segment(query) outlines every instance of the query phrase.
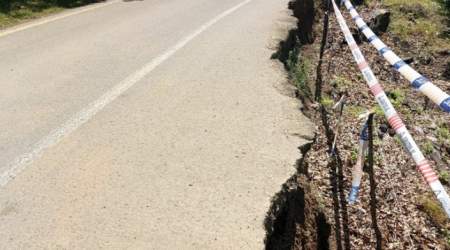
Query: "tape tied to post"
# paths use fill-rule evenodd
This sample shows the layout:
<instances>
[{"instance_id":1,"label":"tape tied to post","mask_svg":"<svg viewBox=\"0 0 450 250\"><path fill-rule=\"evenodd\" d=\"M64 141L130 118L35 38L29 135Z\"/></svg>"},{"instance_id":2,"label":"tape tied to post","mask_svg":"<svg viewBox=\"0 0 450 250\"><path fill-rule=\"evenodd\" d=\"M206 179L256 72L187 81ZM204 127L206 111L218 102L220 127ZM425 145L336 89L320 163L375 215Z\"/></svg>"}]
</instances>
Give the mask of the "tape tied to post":
<instances>
[{"instance_id":1,"label":"tape tied to post","mask_svg":"<svg viewBox=\"0 0 450 250\"><path fill-rule=\"evenodd\" d=\"M341 0L341 7L343 3L350 14L353 20L368 40L390 64L402 75L417 89L424 94L446 112L450 113L450 95L446 93L426 78L420 74L401 59L385 44L380 39L364 21L353 6L349 0Z\"/></svg>"},{"instance_id":2,"label":"tape tied to post","mask_svg":"<svg viewBox=\"0 0 450 250\"><path fill-rule=\"evenodd\" d=\"M353 169L352 174L352 181L351 188L348 200L349 203L354 203L357 199L358 193L360 186L363 173L363 168L366 154L368 147L368 119L366 119L366 121L361 132L358 150L357 159L357 160Z\"/></svg>"},{"instance_id":3,"label":"tape tied to post","mask_svg":"<svg viewBox=\"0 0 450 250\"><path fill-rule=\"evenodd\" d=\"M347 26L341 25L341 29L349 47L359 66L360 71L362 72L369 88L382 110L389 123L401 140L406 149L416 164L423 177L435 195L440 204L444 210L448 218L450 218L450 197L444 188L428 162L405 126L377 79L370 68L363 55L357 55L363 58L356 58L354 51L360 51L359 47L353 39L349 39L344 35L350 33ZM332 1L333 7L335 11L335 15L339 22L345 21L339 9L334 1ZM450 96L447 101L444 101L445 105L449 106L450 111ZM350 1L344 0L345 3L348 9L353 6L347 6ZM426 86L430 87L432 84L428 82L421 87ZM391 63L395 63L401 60L394 58L397 61L390 60ZM388 54L394 54L391 52L386 52L385 55ZM365 32L371 30L365 28ZM426 91L421 88L422 93ZM401 67L398 71L402 71Z\"/></svg>"}]
</instances>

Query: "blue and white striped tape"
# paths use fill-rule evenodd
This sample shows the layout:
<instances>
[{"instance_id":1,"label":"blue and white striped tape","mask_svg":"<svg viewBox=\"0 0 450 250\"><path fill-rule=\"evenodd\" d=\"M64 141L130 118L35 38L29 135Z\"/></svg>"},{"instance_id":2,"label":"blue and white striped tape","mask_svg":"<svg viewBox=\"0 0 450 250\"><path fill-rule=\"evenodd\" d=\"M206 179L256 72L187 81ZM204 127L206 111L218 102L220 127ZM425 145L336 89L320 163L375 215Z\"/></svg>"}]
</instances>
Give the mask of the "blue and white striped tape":
<instances>
[{"instance_id":1,"label":"blue and white striped tape","mask_svg":"<svg viewBox=\"0 0 450 250\"><path fill-rule=\"evenodd\" d=\"M450 112L450 96L412 68L400 58L388 47L383 43L367 25L357 12L349 0L343 0L344 5L354 21L362 32L373 46L386 58L389 63L407 79L415 87L423 93L430 99L443 109L446 112Z\"/></svg>"},{"instance_id":2,"label":"blue and white striped tape","mask_svg":"<svg viewBox=\"0 0 450 250\"><path fill-rule=\"evenodd\" d=\"M370 68L364 57L360 52L359 47L354 40L350 40L347 35L351 34L348 28L342 29L342 31L349 47L360 69L363 74L370 89L373 95L377 101L391 126L416 164L423 177L435 195L440 204L444 210L448 218L450 218L450 198L446 191L431 167L428 161L420 150L398 114ZM337 20L341 23L345 21L339 9L334 1L332 1L333 6ZM359 51L359 55L355 55L355 51Z\"/></svg>"}]
</instances>

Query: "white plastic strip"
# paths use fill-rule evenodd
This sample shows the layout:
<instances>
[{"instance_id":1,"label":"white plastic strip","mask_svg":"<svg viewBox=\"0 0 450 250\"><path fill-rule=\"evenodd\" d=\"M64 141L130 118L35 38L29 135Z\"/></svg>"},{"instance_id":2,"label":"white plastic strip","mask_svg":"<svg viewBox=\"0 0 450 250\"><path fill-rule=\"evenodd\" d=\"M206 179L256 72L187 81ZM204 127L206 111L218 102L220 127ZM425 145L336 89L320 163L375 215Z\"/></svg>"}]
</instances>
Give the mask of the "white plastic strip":
<instances>
[{"instance_id":1,"label":"white plastic strip","mask_svg":"<svg viewBox=\"0 0 450 250\"><path fill-rule=\"evenodd\" d=\"M373 74L365 59L360 63L357 64L363 74L370 89L385 115L385 116L389 123L401 140L405 148L413 159L422 175L431 188L433 192L436 196L440 204L443 208L448 218L450 218L450 198L426 159L408 131L376 78ZM332 1L333 7L337 18L340 23L345 21L334 1ZM353 39L347 39L346 35L346 40L353 54L354 50L359 50L358 46ZM342 28L344 36L351 32L347 28ZM358 61L358 60L355 55L355 60Z\"/></svg>"},{"instance_id":2,"label":"white plastic strip","mask_svg":"<svg viewBox=\"0 0 450 250\"><path fill-rule=\"evenodd\" d=\"M404 76L412 85L418 89L445 111L450 113L450 96L435 85L408 65L400 58L387 46L380 40L359 15L349 0L343 0L344 5L359 28L373 46L388 60L390 64ZM342 21L339 21L340 24Z\"/></svg>"},{"instance_id":3,"label":"white plastic strip","mask_svg":"<svg viewBox=\"0 0 450 250\"><path fill-rule=\"evenodd\" d=\"M333 108L334 109L339 106L340 106L340 109L338 121L336 127L337 128L336 131L332 147L330 154L330 159L332 159L334 155L336 147L336 143L338 138L341 127L341 121L346 100L345 95L343 95L338 103L335 104Z\"/></svg>"},{"instance_id":4,"label":"white plastic strip","mask_svg":"<svg viewBox=\"0 0 450 250\"><path fill-rule=\"evenodd\" d=\"M351 188L348 200L349 203L354 203L357 199L358 194L361 181L363 174L363 169L365 158L366 152L368 148L368 121L366 121L361 133L358 152L357 159L356 163L353 169L352 176L352 181Z\"/></svg>"}]
</instances>

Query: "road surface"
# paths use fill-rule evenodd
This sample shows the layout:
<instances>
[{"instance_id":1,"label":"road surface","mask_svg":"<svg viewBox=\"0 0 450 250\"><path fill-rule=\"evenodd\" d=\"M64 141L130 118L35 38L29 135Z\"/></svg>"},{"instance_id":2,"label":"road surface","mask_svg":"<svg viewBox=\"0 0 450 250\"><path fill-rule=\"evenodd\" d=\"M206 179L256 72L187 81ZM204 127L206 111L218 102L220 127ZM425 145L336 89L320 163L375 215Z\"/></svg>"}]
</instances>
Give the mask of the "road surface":
<instances>
[{"instance_id":1,"label":"road surface","mask_svg":"<svg viewBox=\"0 0 450 250\"><path fill-rule=\"evenodd\" d=\"M298 101L279 93L279 88L288 93L279 63L269 60L277 41L282 38L293 21L287 10L287 0L149 0L124 2L115 0L66 11L0 31L0 245L2 249L263 249L266 232L263 223L272 198L282 185L295 171L295 161L301 157L298 147L312 137L313 125L300 114Z\"/></svg>"}]
</instances>

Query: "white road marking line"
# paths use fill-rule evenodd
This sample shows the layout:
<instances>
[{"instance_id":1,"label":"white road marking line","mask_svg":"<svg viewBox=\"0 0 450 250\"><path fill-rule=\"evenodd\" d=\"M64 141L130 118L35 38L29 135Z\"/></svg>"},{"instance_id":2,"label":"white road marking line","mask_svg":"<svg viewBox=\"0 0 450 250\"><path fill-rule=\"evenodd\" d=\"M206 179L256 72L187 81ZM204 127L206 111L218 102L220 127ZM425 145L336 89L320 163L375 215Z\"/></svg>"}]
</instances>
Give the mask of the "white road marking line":
<instances>
[{"instance_id":1,"label":"white road marking line","mask_svg":"<svg viewBox=\"0 0 450 250\"><path fill-rule=\"evenodd\" d=\"M0 175L0 187L4 186L16 176L31 165L47 151L61 141L70 134L77 129L107 105L148 74L171 56L204 31L225 17L253 0L246 0L210 20L179 41L177 44L171 47L162 54L151 60L140 69L121 82L94 102L90 104L77 114L47 136L34 145L29 152L19 156L14 160L8 164L6 166Z\"/></svg>"},{"instance_id":2,"label":"white road marking line","mask_svg":"<svg viewBox=\"0 0 450 250\"><path fill-rule=\"evenodd\" d=\"M0 37L4 36L21 31L27 29L45 24L51 22L68 17L82 13L89 11L109 5L120 2L119 0L115 0L115 1L108 2L94 5L94 6L81 9L81 10L68 13L64 15L57 16L52 18L46 18L43 20L39 22L34 22L27 25L19 26L1 31L0 32Z\"/></svg>"}]
</instances>

